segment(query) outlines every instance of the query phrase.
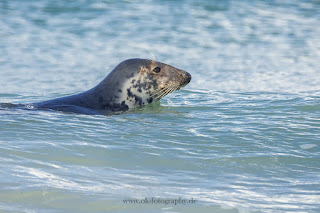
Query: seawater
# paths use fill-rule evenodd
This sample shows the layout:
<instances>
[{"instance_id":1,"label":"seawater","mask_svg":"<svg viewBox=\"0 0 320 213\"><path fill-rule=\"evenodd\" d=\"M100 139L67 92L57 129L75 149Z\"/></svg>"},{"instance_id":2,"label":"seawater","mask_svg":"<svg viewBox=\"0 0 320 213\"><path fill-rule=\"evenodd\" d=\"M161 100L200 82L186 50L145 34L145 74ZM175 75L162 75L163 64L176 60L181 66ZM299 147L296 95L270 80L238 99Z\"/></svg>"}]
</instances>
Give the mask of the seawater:
<instances>
[{"instance_id":1,"label":"seawater","mask_svg":"<svg viewBox=\"0 0 320 213\"><path fill-rule=\"evenodd\" d=\"M271 1L195 1L161 0L135 1L95 0L67 1L33 0L29 1L1 0L0 8L0 212L7 212L320 212L320 45L320 1L277 0ZM161 103L145 107L129 113L107 116L95 116L49 111L15 109L4 103L30 103L82 92L96 85L120 62L129 58L152 58L151 52L158 61L167 63L190 72L193 78L189 86L162 99ZM195 200L195 203L174 205L174 200ZM145 202L158 199L158 203ZM134 200L141 203L125 203Z\"/></svg>"}]
</instances>

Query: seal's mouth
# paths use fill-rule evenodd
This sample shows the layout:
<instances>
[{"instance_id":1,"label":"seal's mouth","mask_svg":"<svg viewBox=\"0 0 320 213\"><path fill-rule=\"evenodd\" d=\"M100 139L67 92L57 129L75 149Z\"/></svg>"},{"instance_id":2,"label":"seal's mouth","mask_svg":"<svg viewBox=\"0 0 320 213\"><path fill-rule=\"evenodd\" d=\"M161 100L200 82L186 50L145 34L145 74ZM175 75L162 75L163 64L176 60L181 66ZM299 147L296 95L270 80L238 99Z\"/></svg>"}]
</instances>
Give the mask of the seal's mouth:
<instances>
[{"instance_id":1,"label":"seal's mouth","mask_svg":"<svg viewBox=\"0 0 320 213\"><path fill-rule=\"evenodd\" d=\"M183 72L183 76L184 82L183 80L182 84L168 85L163 86L159 91L152 95L153 98L157 100L159 100L165 96L178 90L179 90L187 85L191 80L191 75L189 73L185 72L184 74Z\"/></svg>"},{"instance_id":2,"label":"seal's mouth","mask_svg":"<svg viewBox=\"0 0 320 213\"><path fill-rule=\"evenodd\" d=\"M154 94L152 96L154 99L159 100L165 96L178 90L181 89L181 85L174 85L172 86L168 86L164 87Z\"/></svg>"}]
</instances>

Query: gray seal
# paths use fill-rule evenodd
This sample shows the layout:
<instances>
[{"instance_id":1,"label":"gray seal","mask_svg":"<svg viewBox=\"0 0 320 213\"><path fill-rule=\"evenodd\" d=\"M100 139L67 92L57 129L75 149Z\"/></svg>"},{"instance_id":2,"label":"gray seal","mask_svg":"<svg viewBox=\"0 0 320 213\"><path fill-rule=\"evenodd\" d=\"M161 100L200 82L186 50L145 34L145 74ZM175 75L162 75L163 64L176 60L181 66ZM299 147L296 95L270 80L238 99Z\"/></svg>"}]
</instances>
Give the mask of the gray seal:
<instances>
[{"instance_id":1,"label":"gray seal","mask_svg":"<svg viewBox=\"0 0 320 213\"><path fill-rule=\"evenodd\" d=\"M166 64L148 59L130 59L122 62L113 69L105 79L96 86L89 90L78 94L31 104L36 108L41 109L48 109L86 114L99 114L103 113L124 111L154 102L158 101L163 97L187 85L191 80L191 76L189 73Z\"/></svg>"}]
</instances>

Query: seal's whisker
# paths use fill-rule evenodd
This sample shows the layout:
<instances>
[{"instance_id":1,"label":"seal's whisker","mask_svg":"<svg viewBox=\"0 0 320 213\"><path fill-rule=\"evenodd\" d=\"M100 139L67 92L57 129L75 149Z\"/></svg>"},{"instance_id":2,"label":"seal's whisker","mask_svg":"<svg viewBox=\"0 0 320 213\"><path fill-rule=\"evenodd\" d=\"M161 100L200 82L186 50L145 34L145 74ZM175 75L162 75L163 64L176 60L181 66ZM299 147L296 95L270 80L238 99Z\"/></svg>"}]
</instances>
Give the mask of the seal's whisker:
<instances>
[{"instance_id":1,"label":"seal's whisker","mask_svg":"<svg viewBox=\"0 0 320 213\"><path fill-rule=\"evenodd\" d=\"M180 86L174 86L172 92L171 93L175 92L178 88Z\"/></svg>"},{"instance_id":2,"label":"seal's whisker","mask_svg":"<svg viewBox=\"0 0 320 213\"><path fill-rule=\"evenodd\" d=\"M155 93L151 95L153 96L152 97L158 96L159 94L163 92L166 88L163 88L161 89Z\"/></svg>"},{"instance_id":3,"label":"seal's whisker","mask_svg":"<svg viewBox=\"0 0 320 213\"><path fill-rule=\"evenodd\" d=\"M167 95L173 92L174 91L174 87L170 87L166 94Z\"/></svg>"},{"instance_id":4,"label":"seal's whisker","mask_svg":"<svg viewBox=\"0 0 320 213\"><path fill-rule=\"evenodd\" d=\"M167 88L164 93L161 94L161 98L162 98L168 94L170 90L170 88Z\"/></svg>"},{"instance_id":5,"label":"seal's whisker","mask_svg":"<svg viewBox=\"0 0 320 213\"><path fill-rule=\"evenodd\" d=\"M164 93L163 97L175 91L175 87L171 86L172 87L169 87L165 94Z\"/></svg>"},{"instance_id":6,"label":"seal's whisker","mask_svg":"<svg viewBox=\"0 0 320 213\"><path fill-rule=\"evenodd\" d=\"M174 86L170 93L172 93L176 91L177 90L177 86Z\"/></svg>"},{"instance_id":7,"label":"seal's whisker","mask_svg":"<svg viewBox=\"0 0 320 213\"><path fill-rule=\"evenodd\" d=\"M170 94L177 90L178 87L176 86L172 86L166 95Z\"/></svg>"},{"instance_id":8,"label":"seal's whisker","mask_svg":"<svg viewBox=\"0 0 320 213\"><path fill-rule=\"evenodd\" d=\"M159 100L160 99L166 95L167 95L169 91L171 88L172 87L165 87L163 88L156 93L151 96L155 97L155 99Z\"/></svg>"},{"instance_id":9,"label":"seal's whisker","mask_svg":"<svg viewBox=\"0 0 320 213\"><path fill-rule=\"evenodd\" d=\"M181 85L177 85L176 87L175 85L175 88L173 92L179 90L180 86Z\"/></svg>"},{"instance_id":10,"label":"seal's whisker","mask_svg":"<svg viewBox=\"0 0 320 213\"><path fill-rule=\"evenodd\" d=\"M168 90L168 88L164 88L161 92L156 98L158 100L159 100L163 97L164 97Z\"/></svg>"},{"instance_id":11,"label":"seal's whisker","mask_svg":"<svg viewBox=\"0 0 320 213\"><path fill-rule=\"evenodd\" d=\"M150 96L158 100L159 96L160 98L163 92L164 94L164 92L166 88L164 88L155 93Z\"/></svg>"},{"instance_id":12,"label":"seal's whisker","mask_svg":"<svg viewBox=\"0 0 320 213\"><path fill-rule=\"evenodd\" d=\"M147 49L147 50L152 57L154 61L155 60L156 62L156 59L153 53Z\"/></svg>"},{"instance_id":13,"label":"seal's whisker","mask_svg":"<svg viewBox=\"0 0 320 213\"><path fill-rule=\"evenodd\" d=\"M169 87L165 88L165 90L156 98L160 99L164 97L165 96L170 93L172 87Z\"/></svg>"},{"instance_id":14,"label":"seal's whisker","mask_svg":"<svg viewBox=\"0 0 320 213\"><path fill-rule=\"evenodd\" d=\"M151 96L157 100L159 100L165 96L169 94L174 92L175 91L179 88L179 85L175 85L173 86L165 87L156 92L157 93L151 94L153 95Z\"/></svg>"},{"instance_id":15,"label":"seal's whisker","mask_svg":"<svg viewBox=\"0 0 320 213\"><path fill-rule=\"evenodd\" d=\"M153 97L157 100L159 100L159 97L161 97L161 95L163 92L163 90L160 90L160 91L153 95L152 97Z\"/></svg>"}]
</instances>

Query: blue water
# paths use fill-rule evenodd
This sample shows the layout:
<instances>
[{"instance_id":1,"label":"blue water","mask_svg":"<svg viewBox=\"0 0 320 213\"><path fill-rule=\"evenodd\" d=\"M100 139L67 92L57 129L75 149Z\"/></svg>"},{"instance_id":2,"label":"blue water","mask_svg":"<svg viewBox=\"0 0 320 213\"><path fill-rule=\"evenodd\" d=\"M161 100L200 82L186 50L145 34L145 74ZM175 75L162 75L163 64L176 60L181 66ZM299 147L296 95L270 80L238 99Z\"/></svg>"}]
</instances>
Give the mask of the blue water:
<instances>
[{"instance_id":1,"label":"blue water","mask_svg":"<svg viewBox=\"0 0 320 213\"><path fill-rule=\"evenodd\" d=\"M2 0L0 4L0 115L0 212L320 212L320 2L291 0L257 1L196 1L161 0L136 1L100 0L64 1L34 0L30 1ZM133 112L110 116L86 115L49 111L16 109L5 103L30 103L82 92L95 86L120 62L129 58L153 58L152 53L157 60L190 72L193 78L188 86L162 99L160 104L148 106ZM125 204L124 199L195 199L195 204Z\"/></svg>"}]
</instances>

